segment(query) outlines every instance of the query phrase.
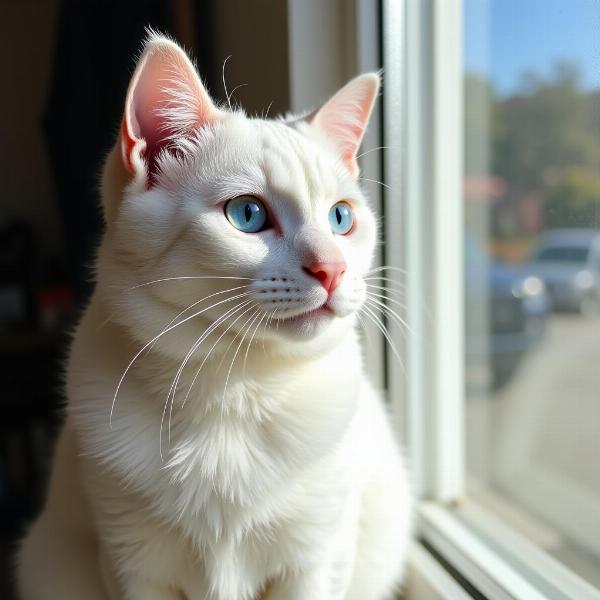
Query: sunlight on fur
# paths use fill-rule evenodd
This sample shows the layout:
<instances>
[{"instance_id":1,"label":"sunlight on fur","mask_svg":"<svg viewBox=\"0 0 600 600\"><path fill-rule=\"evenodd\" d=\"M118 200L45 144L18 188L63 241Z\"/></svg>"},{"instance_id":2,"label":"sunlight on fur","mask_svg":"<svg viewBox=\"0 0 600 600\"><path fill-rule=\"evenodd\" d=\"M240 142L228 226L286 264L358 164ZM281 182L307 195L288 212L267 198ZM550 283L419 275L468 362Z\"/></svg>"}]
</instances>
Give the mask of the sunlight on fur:
<instances>
[{"instance_id":1,"label":"sunlight on fur","mask_svg":"<svg viewBox=\"0 0 600 600\"><path fill-rule=\"evenodd\" d=\"M381 400L365 376L357 326L370 320L387 335L381 313L402 324L393 304L401 305L401 295L385 285L387 268L370 269L376 241L376 221L359 184L357 154L379 87L378 74L359 75L314 112L271 120L249 117L241 110L214 104L187 56L172 40L150 33L129 86L120 133L103 169L102 198L106 228L96 259L97 288L73 336L66 377L67 419L59 440L45 508L24 539L18 554L18 586L22 600L378 600L393 599L401 584L410 527L410 500L404 465Z\"/></svg>"}]
</instances>

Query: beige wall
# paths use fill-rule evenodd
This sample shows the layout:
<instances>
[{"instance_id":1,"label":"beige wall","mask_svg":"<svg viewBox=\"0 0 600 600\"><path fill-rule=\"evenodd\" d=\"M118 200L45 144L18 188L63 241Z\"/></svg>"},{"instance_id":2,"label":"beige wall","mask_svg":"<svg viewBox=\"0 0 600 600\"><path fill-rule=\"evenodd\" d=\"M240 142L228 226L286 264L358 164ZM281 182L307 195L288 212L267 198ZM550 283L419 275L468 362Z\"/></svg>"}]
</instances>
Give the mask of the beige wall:
<instances>
[{"instance_id":1,"label":"beige wall","mask_svg":"<svg viewBox=\"0 0 600 600\"><path fill-rule=\"evenodd\" d=\"M57 20L58 0L2 0L0 4L0 72L1 76L0 129L0 220L11 214L25 217L35 228L43 245L53 251L60 245L60 227L53 195L51 172L42 134L41 121L45 105L49 72L54 50L54 30Z\"/></svg>"}]
</instances>

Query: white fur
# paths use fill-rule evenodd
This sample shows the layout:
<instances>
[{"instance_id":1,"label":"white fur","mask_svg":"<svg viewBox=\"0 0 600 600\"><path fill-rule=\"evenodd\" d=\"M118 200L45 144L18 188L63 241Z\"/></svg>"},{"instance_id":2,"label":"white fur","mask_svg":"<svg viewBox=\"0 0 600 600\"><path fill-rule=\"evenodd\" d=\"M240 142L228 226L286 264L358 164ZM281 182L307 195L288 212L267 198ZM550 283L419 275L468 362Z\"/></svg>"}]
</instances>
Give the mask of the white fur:
<instances>
[{"instance_id":1,"label":"white fur","mask_svg":"<svg viewBox=\"0 0 600 600\"><path fill-rule=\"evenodd\" d=\"M409 496L403 463L381 402L364 375L355 316L365 300L365 281L375 245L375 221L354 176L314 124L250 119L240 112L221 113L218 120L193 131L174 153L167 148L158 159L159 174L149 190L141 177L133 177L116 200L110 198L118 154L115 150L106 167L104 200L108 222L97 260L97 289L74 336L67 373L68 418L58 445L46 508L24 539L19 558L18 582L22 600L252 600L381 600L392 597L400 584L409 532ZM279 226L255 235L233 229L223 214L223 202L242 193L263 197ZM333 318L287 320L323 305L328 293L301 268L308 256L324 260L335 254L347 262L347 270L330 300ZM353 202L358 227L348 236L333 236L326 219L330 207L342 198ZM132 358L171 323L172 329L154 341L129 368L115 398L115 389ZM180 371L175 394L171 384Z\"/></svg>"}]
</instances>

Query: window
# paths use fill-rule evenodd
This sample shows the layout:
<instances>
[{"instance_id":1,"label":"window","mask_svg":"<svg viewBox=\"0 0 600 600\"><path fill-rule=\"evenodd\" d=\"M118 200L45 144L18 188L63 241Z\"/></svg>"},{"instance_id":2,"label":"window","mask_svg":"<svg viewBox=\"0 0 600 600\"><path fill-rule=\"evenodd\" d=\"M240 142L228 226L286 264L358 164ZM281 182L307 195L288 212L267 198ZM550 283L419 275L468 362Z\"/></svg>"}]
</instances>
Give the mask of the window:
<instances>
[{"instance_id":1,"label":"window","mask_svg":"<svg viewBox=\"0 0 600 600\"><path fill-rule=\"evenodd\" d=\"M464 1L464 239L477 241L479 256L465 262L466 398L467 484L468 496L484 505L595 586L600 587L600 474L598 463L600 447L600 378L597 367L600 356L600 280L589 258L600 237L600 73L598 69L600 4L592 0Z\"/></svg>"},{"instance_id":2,"label":"window","mask_svg":"<svg viewBox=\"0 0 600 600\"><path fill-rule=\"evenodd\" d=\"M435 0L415 2L383 2L385 184L386 261L403 271L393 271L394 286L405 288L407 332L394 331L395 340L404 346L404 373L390 355L387 380L391 398L402 413L416 489L421 498L419 533L426 547L457 576L489 598L600 598L600 469L600 378L596 366L600 357L600 279L596 269L600 227L600 24L600 4L594 0Z\"/></svg>"}]
</instances>

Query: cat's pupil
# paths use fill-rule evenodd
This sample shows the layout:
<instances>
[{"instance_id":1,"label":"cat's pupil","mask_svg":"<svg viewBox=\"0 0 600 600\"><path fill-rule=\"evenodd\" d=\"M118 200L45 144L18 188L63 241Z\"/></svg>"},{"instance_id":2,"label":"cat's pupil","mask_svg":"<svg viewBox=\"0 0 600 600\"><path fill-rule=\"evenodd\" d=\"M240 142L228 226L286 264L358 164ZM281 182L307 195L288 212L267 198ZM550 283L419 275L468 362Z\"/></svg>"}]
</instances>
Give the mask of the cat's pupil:
<instances>
[{"instance_id":1,"label":"cat's pupil","mask_svg":"<svg viewBox=\"0 0 600 600\"><path fill-rule=\"evenodd\" d=\"M248 223L251 220L252 216L252 210L249 204L246 204L245 207L245 218Z\"/></svg>"},{"instance_id":2,"label":"cat's pupil","mask_svg":"<svg viewBox=\"0 0 600 600\"><path fill-rule=\"evenodd\" d=\"M336 212L335 212L338 225L340 225L342 221L342 216L341 212L339 208L336 208Z\"/></svg>"}]
</instances>

